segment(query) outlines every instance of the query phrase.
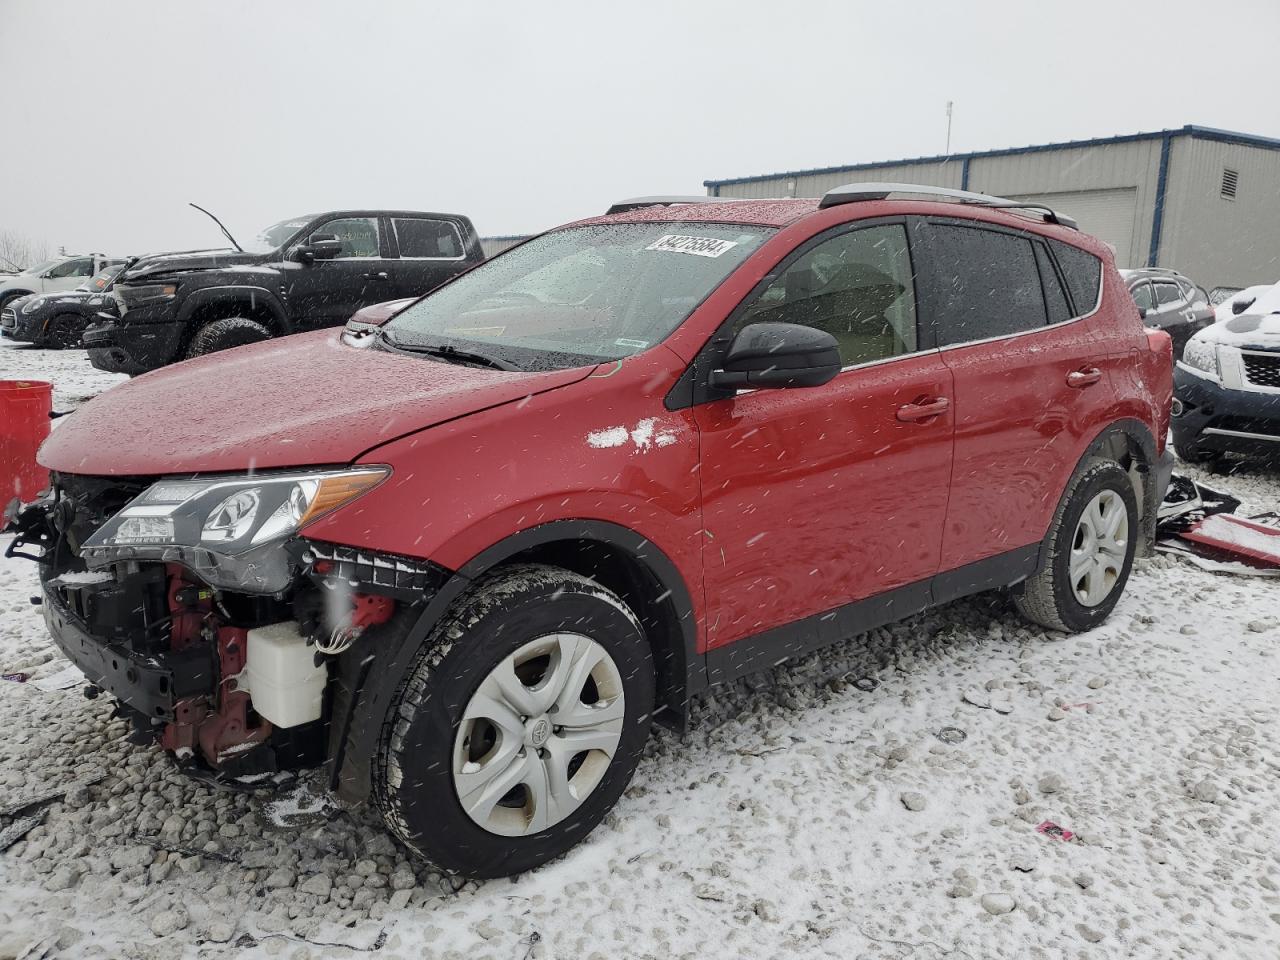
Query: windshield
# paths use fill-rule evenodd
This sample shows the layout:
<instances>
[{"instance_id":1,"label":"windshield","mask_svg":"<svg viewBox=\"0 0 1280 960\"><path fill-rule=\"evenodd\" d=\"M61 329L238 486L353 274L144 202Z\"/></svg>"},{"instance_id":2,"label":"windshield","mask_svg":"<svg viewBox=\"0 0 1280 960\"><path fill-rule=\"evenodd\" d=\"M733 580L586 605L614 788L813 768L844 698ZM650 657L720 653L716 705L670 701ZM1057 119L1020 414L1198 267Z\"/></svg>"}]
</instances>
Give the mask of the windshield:
<instances>
[{"instance_id":1,"label":"windshield","mask_svg":"<svg viewBox=\"0 0 1280 960\"><path fill-rule=\"evenodd\" d=\"M77 288L81 290L96 292L101 292L107 289L116 276L124 269L125 263L122 262L105 268Z\"/></svg>"},{"instance_id":2,"label":"windshield","mask_svg":"<svg viewBox=\"0 0 1280 960\"><path fill-rule=\"evenodd\" d=\"M274 224L264 229L253 239L242 244L244 251L252 253L268 253L277 249L309 222L311 218L295 218Z\"/></svg>"},{"instance_id":3,"label":"windshield","mask_svg":"<svg viewBox=\"0 0 1280 960\"><path fill-rule=\"evenodd\" d=\"M631 356L661 341L774 231L769 228L718 223L610 223L570 228L540 236L485 263L398 314L384 327L392 344L409 348L446 345L500 359L518 369L548 369L584 365Z\"/></svg>"},{"instance_id":4,"label":"windshield","mask_svg":"<svg viewBox=\"0 0 1280 960\"><path fill-rule=\"evenodd\" d=\"M39 274L61 262L65 258L52 258L25 269L24 272L28 274Z\"/></svg>"}]
</instances>

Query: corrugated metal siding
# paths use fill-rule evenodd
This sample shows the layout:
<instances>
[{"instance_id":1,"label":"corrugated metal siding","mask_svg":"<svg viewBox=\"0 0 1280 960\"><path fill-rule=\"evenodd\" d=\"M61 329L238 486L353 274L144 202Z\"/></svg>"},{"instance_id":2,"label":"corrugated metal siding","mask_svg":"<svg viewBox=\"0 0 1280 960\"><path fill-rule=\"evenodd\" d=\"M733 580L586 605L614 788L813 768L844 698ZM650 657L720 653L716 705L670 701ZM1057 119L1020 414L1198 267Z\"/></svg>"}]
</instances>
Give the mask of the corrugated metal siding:
<instances>
[{"instance_id":1,"label":"corrugated metal siding","mask_svg":"<svg viewBox=\"0 0 1280 960\"><path fill-rule=\"evenodd\" d=\"M1280 152L1246 146L1179 136L1173 140L1159 265L1176 268L1207 289L1213 286L1247 286L1280 281ZM1239 175L1235 200L1220 198L1223 168L1235 170Z\"/></svg>"},{"instance_id":2,"label":"corrugated metal siding","mask_svg":"<svg viewBox=\"0 0 1280 960\"><path fill-rule=\"evenodd\" d=\"M969 189L1001 196L1037 196L1131 189L1135 191L1134 213L1126 244L1123 237L1103 237L1117 247L1120 267L1145 265L1153 217L1161 142L1153 140L977 159L971 160ZM1064 214L1073 215L1070 204L1055 202ZM1088 227L1084 217L1082 228Z\"/></svg>"},{"instance_id":3,"label":"corrugated metal siding","mask_svg":"<svg viewBox=\"0 0 1280 960\"><path fill-rule=\"evenodd\" d=\"M491 257L527 239L529 235L511 235L513 236L481 237L480 242L485 257Z\"/></svg>"},{"instance_id":4,"label":"corrugated metal siding","mask_svg":"<svg viewBox=\"0 0 1280 960\"><path fill-rule=\"evenodd\" d=\"M846 184L880 181L903 182L955 188L961 188L962 164L958 160L938 163L918 164L888 164L878 167L843 172L786 177L735 184L725 184L720 187L720 196L749 198L798 197L814 198L820 197L832 188Z\"/></svg>"}]
</instances>

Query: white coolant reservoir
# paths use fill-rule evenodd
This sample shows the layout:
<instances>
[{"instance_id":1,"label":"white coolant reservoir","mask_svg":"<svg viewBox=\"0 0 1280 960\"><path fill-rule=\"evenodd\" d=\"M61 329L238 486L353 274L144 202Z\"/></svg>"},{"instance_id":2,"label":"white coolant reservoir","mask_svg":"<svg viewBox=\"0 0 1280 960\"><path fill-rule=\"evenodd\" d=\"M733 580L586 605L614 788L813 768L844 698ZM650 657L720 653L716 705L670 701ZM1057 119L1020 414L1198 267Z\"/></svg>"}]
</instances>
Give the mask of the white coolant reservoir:
<instances>
[{"instance_id":1,"label":"white coolant reservoir","mask_svg":"<svg viewBox=\"0 0 1280 960\"><path fill-rule=\"evenodd\" d=\"M255 711L277 727L293 727L319 719L322 712L322 700L328 674L324 664L316 665L315 649L307 645L306 638L299 633L297 622L290 621L252 629L247 632L247 662L245 670L238 678L238 689L247 689Z\"/></svg>"}]
</instances>

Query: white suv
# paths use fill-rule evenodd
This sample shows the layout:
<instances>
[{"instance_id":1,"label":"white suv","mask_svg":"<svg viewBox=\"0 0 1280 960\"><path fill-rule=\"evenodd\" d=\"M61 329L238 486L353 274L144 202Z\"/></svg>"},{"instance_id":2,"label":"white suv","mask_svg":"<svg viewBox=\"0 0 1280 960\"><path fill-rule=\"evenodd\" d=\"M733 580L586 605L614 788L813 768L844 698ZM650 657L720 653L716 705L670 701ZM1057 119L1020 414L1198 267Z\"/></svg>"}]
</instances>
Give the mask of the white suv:
<instances>
[{"instance_id":1,"label":"white suv","mask_svg":"<svg viewBox=\"0 0 1280 960\"><path fill-rule=\"evenodd\" d=\"M16 297L39 293L47 293L73 289L105 268L124 262L122 258L108 258L101 254L82 256L61 256L50 259L16 274L0 278L0 308Z\"/></svg>"}]
</instances>

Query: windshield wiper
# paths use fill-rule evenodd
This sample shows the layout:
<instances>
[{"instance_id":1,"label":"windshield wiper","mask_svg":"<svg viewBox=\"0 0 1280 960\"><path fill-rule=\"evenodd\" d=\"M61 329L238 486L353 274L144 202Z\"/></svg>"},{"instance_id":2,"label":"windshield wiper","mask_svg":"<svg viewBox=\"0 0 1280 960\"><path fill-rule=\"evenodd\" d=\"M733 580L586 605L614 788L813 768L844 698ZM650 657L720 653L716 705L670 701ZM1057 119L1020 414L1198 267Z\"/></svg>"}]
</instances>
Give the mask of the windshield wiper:
<instances>
[{"instance_id":1,"label":"windshield wiper","mask_svg":"<svg viewBox=\"0 0 1280 960\"><path fill-rule=\"evenodd\" d=\"M209 211L193 202L189 202L189 205L210 217L219 227L223 234L232 244L238 252L244 252L242 247L238 243L232 235L217 217Z\"/></svg>"},{"instance_id":2,"label":"windshield wiper","mask_svg":"<svg viewBox=\"0 0 1280 960\"><path fill-rule=\"evenodd\" d=\"M515 371L519 368L508 362L483 354L462 350L448 344L430 345L406 344L398 340L386 328L380 328L378 332L380 338L395 349L410 353L428 355L450 362L471 364L506 371Z\"/></svg>"}]
</instances>

